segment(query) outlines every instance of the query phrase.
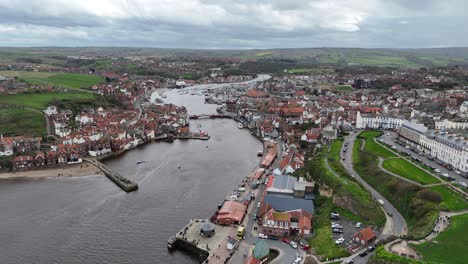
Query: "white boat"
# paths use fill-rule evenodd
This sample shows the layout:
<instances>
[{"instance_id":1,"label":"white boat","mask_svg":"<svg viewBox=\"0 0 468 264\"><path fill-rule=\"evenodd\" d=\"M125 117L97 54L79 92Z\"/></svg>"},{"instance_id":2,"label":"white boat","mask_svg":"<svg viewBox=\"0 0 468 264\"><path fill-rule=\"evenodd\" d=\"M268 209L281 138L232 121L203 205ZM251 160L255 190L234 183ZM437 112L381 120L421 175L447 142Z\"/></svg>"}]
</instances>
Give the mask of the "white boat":
<instances>
[{"instance_id":1,"label":"white boat","mask_svg":"<svg viewBox=\"0 0 468 264\"><path fill-rule=\"evenodd\" d=\"M239 130L240 129L244 128L244 125L243 124L239 122L238 125Z\"/></svg>"},{"instance_id":2,"label":"white boat","mask_svg":"<svg viewBox=\"0 0 468 264\"><path fill-rule=\"evenodd\" d=\"M145 162L147 161L141 160L140 160L135 163L140 164Z\"/></svg>"}]
</instances>

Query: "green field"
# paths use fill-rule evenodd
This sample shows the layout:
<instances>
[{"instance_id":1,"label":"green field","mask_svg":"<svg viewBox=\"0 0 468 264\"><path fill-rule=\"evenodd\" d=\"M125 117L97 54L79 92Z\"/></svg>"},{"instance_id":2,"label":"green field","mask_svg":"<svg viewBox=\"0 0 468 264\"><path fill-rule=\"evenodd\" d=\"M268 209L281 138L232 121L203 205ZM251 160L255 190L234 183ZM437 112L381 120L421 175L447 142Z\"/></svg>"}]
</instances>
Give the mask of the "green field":
<instances>
[{"instance_id":1,"label":"green field","mask_svg":"<svg viewBox=\"0 0 468 264\"><path fill-rule=\"evenodd\" d=\"M353 90L352 86L348 85L337 85L336 87L335 85L335 90L342 91L351 91Z\"/></svg>"},{"instance_id":2,"label":"green field","mask_svg":"<svg viewBox=\"0 0 468 264\"><path fill-rule=\"evenodd\" d=\"M78 99L87 100L95 100L95 95L86 93L34 93L32 94L20 94L1 96L0 99L0 104L15 105L30 107L41 111L45 109L48 104L55 100L62 100L67 99L74 100Z\"/></svg>"},{"instance_id":3,"label":"green field","mask_svg":"<svg viewBox=\"0 0 468 264\"><path fill-rule=\"evenodd\" d=\"M441 182L437 178L419 168L406 160L402 158L391 158L393 159L388 159L383 162L382 166L387 170L403 177L419 183L424 185L427 184L431 184Z\"/></svg>"},{"instance_id":4,"label":"green field","mask_svg":"<svg viewBox=\"0 0 468 264\"><path fill-rule=\"evenodd\" d=\"M440 185L438 186L434 186L430 188L432 190L438 192L441 196L443 201L439 205L441 208L450 211L459 211L468 209L468 203L466 199L460 194L459 194L452 190L448 187Z\"/></svg>"},{"instance_id":5,"label":"green field","mask_svg":"<svg viewBox=\"0 0 468 264\"><path fill-rule=\"evenodd\" d=\"M320 197L316 200L317 208L316 213L314 217L314 237L308 239L308 241L315 252L318 257L319 255L323 259L332 259L349 256L348 251L335 244L332 235L330 226L331 226L330 214L332 211L333 206L330 198Z\"/></svg>"},{"instance_id":6,"label":"green field","mask_svg":"<svg viewBox=\"0 0 468 264\"><path fill-rule=\"evenodd\" d=\"M412 246L422 254L425 261L431 263L439 263L462 264L468 263L468 255L467 251L468 239L467 233L468 227L468 213L463 215L455 216L451 217L451 222L449 228L445 231L441 232L433 241L417 245L413 244Z\"/></svg>"},{"instance_id":7,"label":"green field","mask_svg":"<svg viewBox=\"0 0 468 264\"><path fill-rule=\"evenodd\" d=\"M395 154L391 151L383 146L377 143L374 139L382 134L382 132L378 131L364 131L366 132L362 132L359 136L360 138L364 138L366 142L364 148L366 151L377 156L379 156L383 158L396 157L396 154Z\"/></svg>"},{"instance_id":8,"label":"green field","mask_svg":"<svg viewBox=\"0 0 468 264\"><path fill-rule=\"evenodd\" d=\"M42 136L46 134L46 123L44 118L42 114L31 110L26 109L11 107L13 108L0 108L0 134L7 136L25 135L38 136Z\"/></svg>"},{"instance_id":9,"label":"green field","mask_svg":"<svg viewBox=\"0 0 468 264\"><path fill-rule=\"evenodd\" d=\"M73 89L88 88L95 84L103 83L103 78L98 76L85 74L66 73L54 72L56 73L45 72L19 71L0 71L0 76L17 77L33 85L44 86L50 85L56 87Z\"/></svg>"}]
</instances>

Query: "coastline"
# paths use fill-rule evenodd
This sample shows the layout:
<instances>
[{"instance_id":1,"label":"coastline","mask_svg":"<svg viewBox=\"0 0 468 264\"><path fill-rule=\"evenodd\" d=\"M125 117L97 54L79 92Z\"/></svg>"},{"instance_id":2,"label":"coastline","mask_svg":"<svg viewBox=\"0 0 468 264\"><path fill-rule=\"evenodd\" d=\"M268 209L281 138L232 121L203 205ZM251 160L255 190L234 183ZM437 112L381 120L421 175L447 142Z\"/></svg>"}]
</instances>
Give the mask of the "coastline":
<instances>
[{"instance_id":1,"label":"coastline","mask_svg":"<svg viewBox=\"0 0 468 264\"><path fill-rule=\"evenodd\" d=\"M0 180L28 179L38 179L55 178L72 177L95 176L99 176L103 175L100 169L89 163L83 163L63 167L51 168L36 170L32 170L16 172L10 172L0 173Z\"/></svg>"}]
</instances>

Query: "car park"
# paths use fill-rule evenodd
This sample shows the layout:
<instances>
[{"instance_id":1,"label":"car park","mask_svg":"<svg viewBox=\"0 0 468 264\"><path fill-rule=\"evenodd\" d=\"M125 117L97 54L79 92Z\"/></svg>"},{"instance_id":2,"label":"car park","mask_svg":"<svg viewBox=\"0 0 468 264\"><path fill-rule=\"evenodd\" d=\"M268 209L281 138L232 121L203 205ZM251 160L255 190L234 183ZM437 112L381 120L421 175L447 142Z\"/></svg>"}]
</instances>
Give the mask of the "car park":
<instances>
[{"instance_id":1,"label":"car park","mask_svg":"<svg viewBox=\"0 0 468 264\"><path fill-rule=\"evenodd\" d=\"M298 247L298 246L296 242L292 241L291 240L289 244L292 248L297 249Z\"/></svg>"},{"instance_id":2,"label":"car park","mask_svg":"<svg viewBox=\"0 0 468 264\"><path fill-rule=\"evenodd\" d=\"M269 237L266 235L261 233L257 236L262 239L266 239Z\"/></svg>"}]
</instances>

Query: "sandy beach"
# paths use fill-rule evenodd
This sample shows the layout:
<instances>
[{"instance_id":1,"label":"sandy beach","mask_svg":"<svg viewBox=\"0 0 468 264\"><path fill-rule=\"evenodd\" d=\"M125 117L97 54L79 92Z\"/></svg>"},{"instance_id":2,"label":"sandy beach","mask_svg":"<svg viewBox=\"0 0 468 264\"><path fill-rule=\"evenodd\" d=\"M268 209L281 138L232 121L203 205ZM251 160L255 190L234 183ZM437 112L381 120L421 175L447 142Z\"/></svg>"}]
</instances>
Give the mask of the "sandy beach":
<instances>
[{"instance_id":1,"label":"sandy beach","mask_svg":"<svg viewBox=\"0 0 468 264\"><path fill-rule=\"evenodd\" d=\"M89 163L85 162L81 164L70 165L58 168L52 168L37 170L14 172L0 173L0 180L5 179L37 179L50 178L57 177L55 178L66 177L93 176L96 175L103 175L101 171L96 167Z\"/></svg>"}]
</instances>

